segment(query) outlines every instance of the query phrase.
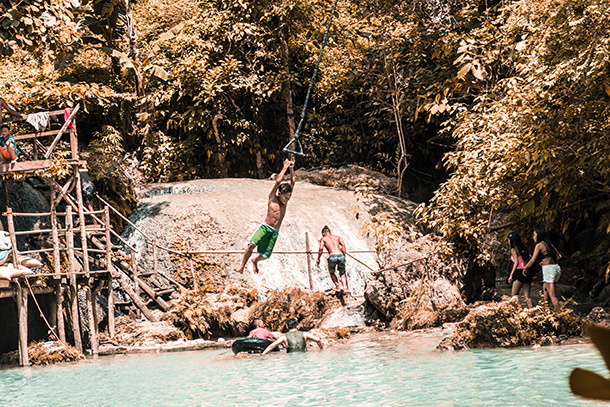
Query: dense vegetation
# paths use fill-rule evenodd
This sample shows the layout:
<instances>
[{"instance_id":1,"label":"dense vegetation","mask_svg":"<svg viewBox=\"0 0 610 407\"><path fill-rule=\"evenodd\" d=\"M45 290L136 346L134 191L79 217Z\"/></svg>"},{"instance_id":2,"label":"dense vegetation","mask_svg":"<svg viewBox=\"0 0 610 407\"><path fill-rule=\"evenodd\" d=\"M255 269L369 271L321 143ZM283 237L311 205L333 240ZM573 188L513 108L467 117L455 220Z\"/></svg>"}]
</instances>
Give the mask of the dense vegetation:
<instances>
[{"instance_id":1,"label":"dense vegetation","mask_svg":"<svg viewBox=\"0 0 610 407\"><path fill-rule=\"evenodd\" d=\"M307 155L298 165L315 166L348 162L375 169L400 178L399 194L405 195L424 185L432 190L440 185L429 202L420 207L420 216L430 227L451 239L459 250L484 263L491 258L490 231L508 225L523 232L538 224L569 237L590 229L602 237L610 231L610 150L608 103L610 96L609 38L610 4L600 0L481 1L471 0L340 0L302 136ZM137 0L25 0L0 4L1 95L20 111L33 112L80 102L86 107L78 130L82 141L95 141L98 153L108 141L112 147L97 157L115 157L130 154L148 181L234 176L266 176L277 168L282 157L281 149L292 136L309 84L332 3L328 0Z\"/></svg>"}]
</instances>

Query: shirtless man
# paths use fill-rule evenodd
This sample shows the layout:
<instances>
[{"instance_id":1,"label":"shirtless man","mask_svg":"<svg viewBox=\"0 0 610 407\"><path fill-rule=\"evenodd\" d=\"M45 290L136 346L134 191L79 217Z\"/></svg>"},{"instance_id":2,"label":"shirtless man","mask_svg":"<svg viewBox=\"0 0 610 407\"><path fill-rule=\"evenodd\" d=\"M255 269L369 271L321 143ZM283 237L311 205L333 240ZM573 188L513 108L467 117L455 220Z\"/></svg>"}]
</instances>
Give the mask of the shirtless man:
<instances>
[{"instance_id":1,"label":"shirtless man","mask_svg":"<svg viewBox=\"0 0 610 407\"><path fill-rule=\"evenodd\" d=\"M346 246L342 238L332 234L327 225L322 230L322 237L320 240L320 245L316 262L318 266L325 247L328 251L329 255L327 260L328 264L328 270L335 287L334 292L340 292L341 288L335 273L335 268L339 271L340 277L344 288L343 291L346 294L350 294L348 287L346 275L345 264Z\"/></svg>"},{"instance_id":2,"label":"shirtless man","mask_svg":"<svg viewBox=\"0 0 610 407\"><path fill-rule=\"evenodd\" d=\"M258 256L252 260L254 273L258 275L258 261L269 258L271 254L279 233L279 229L285 215L288 200L291 198L296 179L294 171L294 161L285 159L281 170L269 195L267 213L264 223L259 228L252 236L243 257L241 265L234 270L237 272L242 272L255 247L258 247ZM282 183L285 174L288 168L290 168L290 182Z\"/></svg>"}]
</instances>

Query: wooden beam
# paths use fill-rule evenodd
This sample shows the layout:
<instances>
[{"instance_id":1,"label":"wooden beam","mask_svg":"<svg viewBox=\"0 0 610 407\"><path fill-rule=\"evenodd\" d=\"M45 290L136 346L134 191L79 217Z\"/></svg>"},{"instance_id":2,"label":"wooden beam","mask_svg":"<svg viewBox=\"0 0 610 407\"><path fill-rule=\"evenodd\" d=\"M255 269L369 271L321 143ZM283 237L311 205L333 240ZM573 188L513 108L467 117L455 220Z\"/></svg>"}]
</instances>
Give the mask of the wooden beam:
<instances>
[{"instance_id":1,"label":"wooden beam","mask_svg":"<svg viewBox=\"0 0 610 407\"><path fill-rule=\"evenodd\" d=\"M156 303L160 306L163 311L167 311L172 307L156 293L155 290L143 281L140 281L140 286L143 291Z\"/></svg>"},{"instance_id":2,"label":"wooden beam","mask_svg":"<svg viewBox=\"0 0 610 407\"><path fill-rule=\"evenodd\" d=\"M11 243L11 251L13 267L18 268L20 264L15 233L14 222L12 211L12 208L7 208L7 222Z\"/></svg>"},{"instance_id":3,"label":"wooden beam","mask_svg":"<svg viewBox=\"0 0 610 407\"><path fill-rule=\"evenodd\" d=\"M127 283L121 274L117 272L115 275L115 277L119 283L124 292L131 298L133 302L136 306L149 321L153 322L157 322L157 320L139 296L135 292L131 286Z\"/></svg>"},{"instance_id":4,"label":"wooden beam","mask_svg":"<svg viewBox=\"0 0 610 407\"><path fill-rule=\"evenodd\" d=\"M99 354L99 344L97 324L95 312L96 311L94 303L96 301L96 297L94 294L94 289L90 285L85 289L86 295L86 299L88 316L89 324L89 334L91 345L91 351L94 359L97 359Z\"/></svg>"},{"instance_id":5,"label":"wooden beam","mask_svg":"<svg viewBox=\"0 0 610 407\"><path fill-rule=\"evenodd\" d=\"M62 342L66 342L65 329L65 325L63 311L63 287L61 283L58 283L56 286L55 296L56 294L56 324L57 334L59 338Z\"/></svg>"},{"instance_id":6,"label":"wooden beam","mask_svg":"<svg viewBox=\"0 0 610 407\"><path fill-rule=\"evenodd\" d=\"M19 330L19 339L18 343L19 355L19 362L20 366L29 366L28 341L28 291L22 286L18 280L16 283L16 295Z\"/></svg>"},{"instance_id":7,"label":"wooden beam","mask_svg":"<svg viewBox=\"0 0 610 407\"><path fill-rule=\"evenodd\" d=\"M55 278L59 278L61 271L60 246L58 231L58 223L56 211L56 189L55 184L51 183L51 225L52 231L53 253L53 270Z\"/></svg>"},{"instance_id":8,"label":"wooden beam","mask_svg":"<svg viewBox=\"0 0 610 407\"><path fill-rule=\"evenodd\" d=\"M108 333L110 338L113 338L115 335L115 307L114 302L113 283L113 279L112 274L109 273L107 278L108 304L107 317L108 315Z\"/></svg>"},{"instance_id":9,"label":"wooden beam","mask_svg":"<svg viewBox=\"0 0 610 407\"><path fill-rule=\"evenodd\" d=\"M48 159L44 160L40 160L19 162L6 163L0 164L0 173L13 172L32 172L37 170L49 168L53 162Z\"/></svg>"},{"instance_id":10,"label":"wooden beam","mask_svg":"<svg viewBox=\"0 0 610 407\"><path fill-rule=\"evenodd\" d=\"M89 273L89 262L88 249L85 219L83 205L84 207L81 184L81 176L78 165L73 165L73 170L76 175L76 192L78 208L79 223L81 234L81 246L83 254L83 263L85 275L88 277Z\"/></svg>"},{"instance_id":11,"label":"wooden beam","mask_svg":"<svg viewBox=\"0 0 610 407\"><path fill-rule=\"evenodd\" d=\"M75 268L76 261L74 253L74 240L73 231L72 210L71 206L66 206L66 218L65 222L67 231L66 234L66 242L68 250L69 276L71 291L71 306L73 326L73 335L76 349L81 353L83 353L82 337L80 326L80 315L78 301L78 288L76 279Z\"/></svg>"},{"instance_id":12,"label":"wooden beam","mask_svg":"<svg viewBox=\"0 0 610 407\"><path fill-rule=\"evenodd\" d=\"M41 137L52 136L56 135L58 131L57 130L53 130L51 131L47 131L34 133L30 133L19 135L15 135L14 138L16 141L21 140L25 140L34 138L35 139Z\"/></svg>"}]
</instances>

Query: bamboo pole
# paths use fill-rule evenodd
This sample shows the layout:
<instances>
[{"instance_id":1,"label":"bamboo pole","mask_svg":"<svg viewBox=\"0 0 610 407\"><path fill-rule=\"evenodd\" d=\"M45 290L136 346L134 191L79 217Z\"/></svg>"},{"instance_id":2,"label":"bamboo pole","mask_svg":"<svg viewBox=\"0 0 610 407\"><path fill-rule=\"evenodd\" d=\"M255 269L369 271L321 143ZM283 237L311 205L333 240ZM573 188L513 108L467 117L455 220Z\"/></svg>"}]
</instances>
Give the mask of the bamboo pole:
<instances>
[{"instance_id":1,"label":"bamboo pole","mask_svg":"<svg viewBox=\"0 0 610 407\"><path fill-rule=\"evenodd\" d=\"M306 249L308 277L309 279L310 290L313 290L313 282L311 269L311 265L310 246L308 232L305 232Z\"/></svg>"},{"instance_id":2,"label":"bamboo pole","mask_svg":"<svg viewBox=\"0 0 610 407\"><path fill-rule=\"evenodd\" d=\"M194 264L192 255L189 255L189 263L190 267L191 277L193 281L193 287L195 291L198 291L198 284L197 280L195 276L194 268ZM188 244L189 251L191 247L190 243L186 243Z\"/></svg>"},{"instance_id":3,"label":"bamboo pole","mask_svg":"<svg viewBox=\"0 0 610 407\"><path fill-rule=\"evenodd\" d=\"M135 292L139 297L140 293L140 288L137 263L136 255L135 251L132 250L130 253L131 259L131 266L134 284L134 289Z\"/></svg>"},{"instance_id":4,"label":"bamboo pole","mask_svg":"<svg viewBox=\"0 0 610 407\"><path fill-rule=\"evenodd\" d=\"M71 305L73 325L73 335L76 349L81 353L83 353L82 339L80 325L80 315L78 303L78 289L76 280L75 267L76 260L74 254L74 240L73 231L72 210L71 206L66 206L66 221L65 221L67 232L66 237L68 250L69 276L71 291Z\"/></svg>"},{"instance_id":5,"label":"bamboo pole","mask_svg":"<svg viewBox=\"0 0 610 407\"><path fill-rule=\"evenodd\" d=\"M18 280L16 283L16 295L19 330L19 342L18 346L19 352L19 362L20 366L29 366L28 341L28 294L26 289L22 286Z\"/></svg>"},{"instance_id":6,"label":"bamboo pole","mask_svg":"<svg viewBox=\"0 0 610 407\"><path fill-rule=\"evenodd\" d=\"M83 200L81 184L81 176L78 165L73 165L73 170L76 176L76 190L78 209L79 223L81 238L81 246L83 253L83 264L85 275L89 278L89 261L85 219L83 207Z\"/></svg>"},{"instance_id":7,"label":"bamboo pole","mask_svg":"<svg viewBox=\"0 0 610 407\"><path fill-rule=\"evenodd\" d=\"M56 286L56 293L55 291L56 298L56 323L57 323L56 327L58 336L62 342L66 342L65 330L65 326L63 312L63 287L60 281Z\"/></svg>"},{"instance_id":8,"label":"bamboo pole","mask_svg":"<svg viewBox=\"0 0 610 407\"><path fill-rule=\"evenodd\" d=\"M94 359L97 359L99 354L99 342L97 328L94 302L96 301L96 297L93 294L93 289L90 282L88 287L85 289L86 295L87 310L88 314L89 324L89 328L91 347L91 351Z\"/></svg>"},{"instance_id":9,"label":"bamboo pole","mask_svg":"<svg viewBox=\"0 0 610 407\"><path fill-rule=\"evenodd\" d=\"M158 271L158 250L156 240L154 240L152 241L153 259L153 273L155 277L157 277Z\"/></svg>"},{"instance_id":10,"label":"bamboo pole","mask_svg":"<svg viewBox=\"0 0 610 407\"><path fill-rule=\"evenodd\" d=\"M115 309L114 302L113 283L113 279L112 274L110 271L107 278L108 303L108 309L107 313L108 317L108 333L110 338L113 338L115 335Z\"/></svg>"},{"instance_id":11,"label":"bamboo pole","mask_svg":"<svg viewBox=\"0 0 610 407\"><path fill-rule=\"evenodd\" d=\"M58 233L58 224L56 210L56 191L55 186L53 183L51 186L51 226L52 230L53 252L53 259L54 271L55 275L54 278L59 278L61 271L61 267L60 252L59 245L60 245Z\"/></svg>"},{"instance_id":12,"label":"bamboo pole","mask_svg":"<svg viewBox=\"0 0 610 407\"><path fill-rule=\"evenodd\" d=\"M13 267L17 269L19 268L20 264L15 233L14 222L12 211L12 208L7 208L7 222L11 243L11 251Z\"/></svg>"}]
</instances>

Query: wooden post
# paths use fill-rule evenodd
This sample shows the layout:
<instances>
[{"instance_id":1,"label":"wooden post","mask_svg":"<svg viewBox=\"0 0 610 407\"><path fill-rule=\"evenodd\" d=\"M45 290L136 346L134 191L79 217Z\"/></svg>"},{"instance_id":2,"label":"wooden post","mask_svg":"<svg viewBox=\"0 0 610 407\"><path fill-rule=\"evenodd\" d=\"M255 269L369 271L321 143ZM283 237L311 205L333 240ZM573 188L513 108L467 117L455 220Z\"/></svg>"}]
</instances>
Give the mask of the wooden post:
<instances>
[{"instance_id":1,"label":"wooden post","mask_svg":"<svg viewBox=\"0 0 610 407\"><path fill-rule=\"evenodd\" d=\"M108 333L110 338L113 338L115 335L115 312L114 301L113 284L113 280L112 273L109 271L107 279L108 303Z\"/></svg>"},{"instance_id":2,"label":"wooden post","mask_svg":"<svg viewBox=\"0 0 610 407\"><path fill-rule=\"evenodd\" d=\"M80 315L78 303L78 289L75 271L74 242L72 214L72 208L68 204L66 207L66 240L68 252L69 272L69 276L71 291L71 305L73 324L73 331L75 346L80 353L83 353L82 339L80 325Z\"/></svg>"},{"instance_id":3,"label":"wooden post","mask_svg":"<svg viewBox=\"0 0 610 407\"><path fill-rule=\"evenodd\" d=\"M194 270L194 266L193 262L192 255L189 255L190 268L191 274L193 281L193 287L195 291L198 291L198 282L195 276Z\"/></svg>"},{"instance_id":4,"label":"wooden post","mask_svg":"<svg viewBox=\"0 0 610 407\"><path fill-rule=\"evenodd\" d=\"M28 295L27 291L18 280L16 283L16 295L19 330L19 342L18 346L19 350L19 364L22 366L29 366L28 341Z\"/></svg>"},{"instance_id":5,"label":"wooden post","mask_svg":"<svg viewBox=\"0 0 610 407\"><path fill-rule=\"evenodd\" d=\"M193 282L193 287L195 291L198 291L198 282L195 276L193 259L191 254L188 255L189 259L190 269L191 275ZM190 243L187 243L188 252L189 250L190 252L191 247Z\"/></svg>"},{"instance_id":6,"label":"wooden post","mask_svg":"<svg viewBox=\"0 0 610 407\"><path fill-rule=\"evenodd\" d=\"M155 278L157 277L158 269L158 255L156 239L152 241L153 249L153 273Z\"/></svg>"},{"instance_id":7,"label":"wooden post","mask_svg":"<svg viewBox=\"0 0 610 407\"><path fill-rule=\"evenodd\" d=\"M8 180L4 180L2 181L3 201L3 208L5 212L8 208L8 190L7 183L8 185ZM1 222L0 225L1 227Z\"/></svg>"},{"instance_id":8,"label":"wooden post","mask_svg":"<svg viewBox=\"0 0 610 407\"><path fill-rule=\"evenodd\" d=\"M14 225L14 221L13 217L12 208L7 208L7 222L11 243L12 247L11 249L13 268L19 268L20 263L17 249L17 245Z\"/></svg>"},{"instance_id":9,"label":"wooden post","mask_svg":"<svg viewBox=\"0 0 610 407\"><path fill-rule=\"evenodd\" d=\"M138 274L138 270L137 263L136 254L134 250L131 250L130 254L131 258L132 274L133 274L134 288L136 295L140 295L139 279Z\"/></svg>"},{"instance_id":10,"label":"wooden post","mask_svg":"<svg viewBox=\"0 0 610 407\"><path fill-rule=\"evenodd\" d=\"M63 287L60 281L56 287L56 307L55 311L56 311L57 334L59 338L62 342L66 342L65 331L65 326L63 312Z\"/></svg>"},{"instance_id":11,"label":"wooden post","mask_svg":"<svg viewBox=\"0 0 610 407\"><path fill-rule=\"evenodd\" d=\"M99 344L97 324L96 317L96 307L94 303L97 301L94 291L91 285L91 278L88 286L85 290L86 294L87 309L89 322L89 330L91 346L91 351L94 359L97 359L99 354Z\"/></svg>"},{"instance_id":12,"label":"wooden post","mask_svg":"<svg viewBox=\"0 0 610 407\"><path fill-rule=\"evenodd\" d=\"M55 184L51 183L51 226L52 230L53 252L54 278L60 278L61 269L60 250L60 245L58 233L58 224L56 210L57 203L56 200L56 190ZM57 286L61 288L61 285Z\"/></svg>"},{"instance_id":13,"label":"wooden post","mask_svg":"<svg viewBox=\"0 0 610 407\"><path fill-rule=\"evenodd\" d=\"M103 217L106 245L106 270L108 274L107 280L108 302L108 332L111 339L115 336L115 317L114 298L113 289L112 266L111 262L112 260L112 245L110 231L110 216L109 207L105 205Z\"/></svg>"},{"instance_id":14,"label":"wooden post","mask_svg":"<svg viewBox=\"0 0 610 407\"><path fill-rule=\"evenodd\" d=\"M73 165L73 170L76 175L76 191L78 207L78 213L80 226L81 244L83 256L83 264L85 276L87 278L89 278L89 260L87 244L87 238L85 220L84 211L83 206L84 206L82 193L81 182L81 178L78 164Z\"/></svg>"},{"instance_id":15,"label":"wooden post","mask_svg":"<svg viewBox=\"0 0 610 407\"><path fill-rule=\"evenodd\" d=\"M111 268L112 254L112 246L110 230L110 217L109 210L108 206L105 206L104 211L103 218L105 235L106 245L105 249L106 251L106 269L108 273L111 273L112 267Z\"/></svg>"},{"instance_id":16,"label":"wooden post","mask_svg":"<svg viewBox=\"0 0 610 407\"><path fill-rule=\"evenodd\" d=\"M313 283L311 269L311 264L310 247L308 235L308 232L305 232L307 262L307 267L309 280L310 290L313 290Z\"/></svg>"}]
</instances>

